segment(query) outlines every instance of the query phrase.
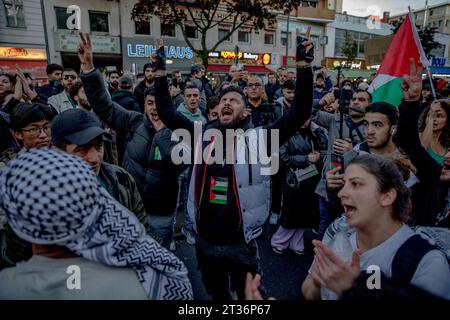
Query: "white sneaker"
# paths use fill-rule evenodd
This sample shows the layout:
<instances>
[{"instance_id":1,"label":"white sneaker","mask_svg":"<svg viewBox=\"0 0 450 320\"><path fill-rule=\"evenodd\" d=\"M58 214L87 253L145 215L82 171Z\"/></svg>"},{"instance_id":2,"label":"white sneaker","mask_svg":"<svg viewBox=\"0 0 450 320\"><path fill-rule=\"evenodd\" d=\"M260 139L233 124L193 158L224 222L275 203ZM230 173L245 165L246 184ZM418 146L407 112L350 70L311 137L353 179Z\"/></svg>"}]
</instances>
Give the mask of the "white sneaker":
<instances>
[{"instance_id":1,"label":"white sneaker","mask_svg":"<svg viewBox=\"0 0 450 320\"><path fill-rule=\"evenodd\" d=\"M269 219L269 224L272 225L276 225L278 224L279 214L277 214L273 212L272 212Z\"/></svg>"},{"instance_id":2,"label":"white sneaker","mask_svg":"<svg viewBox=\"0 0 450 320\"><path fill-rule=\"evenodd\" d=\"M186 238L186 242L191 245L195 245L195 237L193 233L193 231L189 231L183 227L181 230L181 232Z\"/></svg>"},{"instance_id":3,"label":"white sneaker","mask_svg":"<svg viewBox=\"0 0 450 320\"><path fill-rule=\"evenodd\" d=\"M176 251L176 244L174 240L172 240L169 247L169 250L173 252Z\"/></svg>"}]
</instances>

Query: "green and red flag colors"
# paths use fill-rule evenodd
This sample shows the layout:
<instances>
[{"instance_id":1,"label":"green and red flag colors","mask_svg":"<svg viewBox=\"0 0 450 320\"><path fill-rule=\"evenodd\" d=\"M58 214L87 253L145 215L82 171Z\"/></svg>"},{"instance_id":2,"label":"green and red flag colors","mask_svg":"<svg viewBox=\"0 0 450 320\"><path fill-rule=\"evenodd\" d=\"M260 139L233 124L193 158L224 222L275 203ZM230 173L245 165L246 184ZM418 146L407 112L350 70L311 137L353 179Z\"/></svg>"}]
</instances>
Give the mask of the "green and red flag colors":
<instances>
[{"instance_id":1,"label":"green and red flag colors","mask_svg":"<svg viewBox=\"0 0 450 320\"><path fill-rule=\"evenodd\" d=\"M215 178L211 177L210 180L210 202L216 204L222 205L226 205L227 203L228 178Z\"/></svg>"},{"instance_id":2,"label":"green and red flag colors","mask_svg":"<svg viewBox=\"0 0 450 320\"><path fill-rule=\"evenodd\" d=\"M401 84L404 74L410 74L410 68L409 59L413 58L416 63L420 60L426 69L429 64L420 42L420 39L411 14L409 13L395 35L384 57L379 70L368 91L372 94L373 102L387 102L397 106L401 103L402 96Z\"/></svg>"}]
</instances>

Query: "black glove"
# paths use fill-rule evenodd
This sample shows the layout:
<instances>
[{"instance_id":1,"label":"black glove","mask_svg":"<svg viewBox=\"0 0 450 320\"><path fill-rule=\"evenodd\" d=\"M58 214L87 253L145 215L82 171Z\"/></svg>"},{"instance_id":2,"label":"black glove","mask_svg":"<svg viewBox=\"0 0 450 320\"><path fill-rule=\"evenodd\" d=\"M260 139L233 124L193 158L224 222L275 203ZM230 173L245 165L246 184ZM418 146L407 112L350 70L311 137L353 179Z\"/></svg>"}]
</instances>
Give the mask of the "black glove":
<instances>
[{"instance_id":1,"label":"black glove","mask_svg":"<svg viewBox=\"0 0 450 320\"><path fill-rule=\"evenodd\" d=\"M297 41L296 60L297 62L302 61L306 61L304 62L311 63L314 59L314 47L312 44L312 48L307 52L305 51L305 47L303 46L303 42L308 41L310 41L309 40L300 36L297 36Z\"/></svg>"},{"instance_id":2,"label":"black glove","mask_svg":"<svg viewBox=\"0 0 450 320\"><path fill-rule=\"evenodd\" d=\"M162 46L157 49L156 54L157 55L153 56L154 61L152 61L151 65L154 72L158 70L166 70L166 59L165 55L164 46Z\"/></svg>"}]
</instances>

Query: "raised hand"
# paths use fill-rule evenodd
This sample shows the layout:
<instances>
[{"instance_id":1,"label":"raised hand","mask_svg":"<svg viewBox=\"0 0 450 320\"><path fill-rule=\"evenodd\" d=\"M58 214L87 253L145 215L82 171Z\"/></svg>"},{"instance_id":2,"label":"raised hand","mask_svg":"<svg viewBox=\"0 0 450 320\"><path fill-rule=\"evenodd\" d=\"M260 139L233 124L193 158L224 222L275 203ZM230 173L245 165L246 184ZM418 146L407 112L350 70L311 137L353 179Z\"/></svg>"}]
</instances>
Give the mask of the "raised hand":
<instances>
[{"instance_id":1,"label":"raised hand","mask_svg":"<svg viewBox=\"0 0 450 320\"><path fill-rule=\"evenodd\" d=\"M158 44L156 44L157 49L156 53L153 53L152 58L152 68L154 72L161 70L161 71L165 71L166 69L166 60L163 41L164 40L160 39Z\"/></svg>"},{"instance_id":2,"label":"raised hand","mask_svg":"<svg viewBox=\"0 0 450 320\"><path fill-rule=\"evenodd\" d=\"M93 60L93 53L91 41L89 34L87 33L84 34L80 32L79 34L80 36L80 44L78 48L78 56L80 60L81 64L81 70L84 72L88 72L94 69Z\"/></svg>"},{"instance_id":3,"label":"raised hand","mask_svg":"<svg viewBox=\"0 0 450 320\"><path fill-rule=\"evenodd\" d=\"M305 38L302 37L297 35L298 40L299 44L297 46L296 56L297 66L306 66L310 64L314 59L314 55L313 44L310 40L310 37L311 27L308 27L305 37Z\"/></svg>"},{"instance_id":4,"label":"raised hand","mask_svg":"<svg viewBox=\"0 0 450 320\"><path fill-rule=\"evenodd\" d=\"M422 89L422 75L424 68L421 62L419 60L417 68L415 66L415 62L413 58L409 59L410 69L410 75L404 75L401 85L404 100L411 102L420 100Z\"/></svg>"}]
</instances>

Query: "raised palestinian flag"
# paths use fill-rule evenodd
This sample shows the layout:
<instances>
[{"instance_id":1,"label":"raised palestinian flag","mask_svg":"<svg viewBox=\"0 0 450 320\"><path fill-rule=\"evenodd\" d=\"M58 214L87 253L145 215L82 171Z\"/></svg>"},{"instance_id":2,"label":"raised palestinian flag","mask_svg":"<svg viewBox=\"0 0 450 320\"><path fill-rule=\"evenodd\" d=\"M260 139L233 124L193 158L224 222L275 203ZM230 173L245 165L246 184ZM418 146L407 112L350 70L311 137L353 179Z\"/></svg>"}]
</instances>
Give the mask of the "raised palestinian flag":
<instances>
[{"instance_id":1,"label":"raised palestinian flag","mask_svg":"<svg viewBox=\"0 0 450 320\"><path fill-rule=\"evenodd\" d=\"M396 106L400 104L402 97L401 83L402 79L405 74L410 74L409 58L413 58L416 62L421 61L425 68L428 68L429 63L423 50L415 24L411 13L409 13L395 35L385 55L375 78L369 88L369 92L372 94L373 102L377 102L381 101L390 103Z\"/></svg>"},{"instance_id":2,"label":"raised palestinian flag","mask_svg":"<svg viewBox=\"0 0 450 320\"><path fill-rule=\"evenodd\" d=\"M226 205L227 203L228 180L227 178L215 178L211 177L210 180L210 202L215 204Z\"/></svg>"}]
</instances>

